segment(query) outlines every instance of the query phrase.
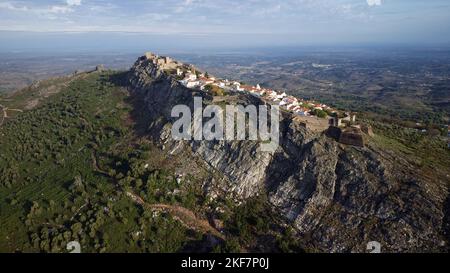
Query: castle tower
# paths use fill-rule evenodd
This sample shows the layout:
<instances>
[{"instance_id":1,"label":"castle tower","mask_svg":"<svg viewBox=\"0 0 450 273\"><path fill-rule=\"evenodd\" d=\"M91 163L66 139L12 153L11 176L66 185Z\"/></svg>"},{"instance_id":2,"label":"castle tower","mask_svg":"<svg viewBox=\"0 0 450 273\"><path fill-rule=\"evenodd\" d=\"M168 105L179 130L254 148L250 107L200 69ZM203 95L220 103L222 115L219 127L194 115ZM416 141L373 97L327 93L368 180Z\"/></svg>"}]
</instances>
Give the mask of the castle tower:
<instances>
[{"instance_id":1,"label":"castle tower","mask_svg":"<svg viewBox=\"0 0 450 273\"><path fill-rule=\"evenodd\" d=\"M147 52L146 51L145 56L147 59L152 59L156 57L156 55L151 52Z\"/></svg>"}]
</instances>

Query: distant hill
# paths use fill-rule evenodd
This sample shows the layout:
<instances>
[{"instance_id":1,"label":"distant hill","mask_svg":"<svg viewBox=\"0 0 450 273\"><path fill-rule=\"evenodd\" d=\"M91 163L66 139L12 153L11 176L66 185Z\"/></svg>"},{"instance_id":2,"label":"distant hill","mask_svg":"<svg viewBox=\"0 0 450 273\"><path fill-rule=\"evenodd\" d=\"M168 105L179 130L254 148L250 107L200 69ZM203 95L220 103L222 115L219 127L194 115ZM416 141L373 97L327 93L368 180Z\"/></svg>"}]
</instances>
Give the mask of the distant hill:
<instances>
[{"instance_id":1,"label":"distant hill","mask_svg":"<svg viewBox=\"0 0 450 273\"><path fill-rule=\"evenodd\" d=\"M103 64L112 69L128 69L130 65L135 59L135 55L119 54L88 54L80 53L76 54L72 53L49 55L36 55L29 53L12 53L10 54L0 54L0 93L9 93L26 87L37 81L54 77L65 76L78 71L86 71L99 64Z\"/></svg>"}]
</instances>

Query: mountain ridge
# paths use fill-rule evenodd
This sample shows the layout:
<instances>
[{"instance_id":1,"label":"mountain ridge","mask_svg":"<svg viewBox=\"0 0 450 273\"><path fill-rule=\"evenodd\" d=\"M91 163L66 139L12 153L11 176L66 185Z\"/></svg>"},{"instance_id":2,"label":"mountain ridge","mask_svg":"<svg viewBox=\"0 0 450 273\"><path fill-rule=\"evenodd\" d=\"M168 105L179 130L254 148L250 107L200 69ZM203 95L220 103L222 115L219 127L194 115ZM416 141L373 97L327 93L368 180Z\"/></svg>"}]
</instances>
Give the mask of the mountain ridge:
<instances>
[{"instance_id":1,"label":"mountain ridge","mask_svg":"<svg viewBox=\"0 0 450 273\"><path fill-rule=\"evenodd\" d=\"M0 192L3 202L0 208L0 216L5 225L0 234L0 250L58 252L64 249L66 240L80 240L87 251L100 252L116 251L147 252L198 250L194 245L200 243L202 251L211 251L224 242L188 230L170 213L174 208L183 207L196 214L182 214L186 221L209 219L212 227L223 234L225 245L223 251L293 251L328 252L367 252L367 242L379 241L383 252L446 252L448 233L448 190L444 170L438 164L429 171L426 164L416 161L401 143L383 135L379 127L374 127L375 135L369 136L365 148L340 144L324 133L310 130L293 119L291 114L283 112L280 121L280 143L276 151L261 152L258 141L177 141L171 138L172 117L171 112L173 105L183 104L192 109L194 97L202 97L204 105L221 104L257 105L265 103L259 98L248 94L222 95L183 86L172 67L161 68L153 59L160 58L152 54L140 57L129 71L117 72L105 70L86 73L30 87L2 102L8 107L24 109L24 113L13 113L0 128ZM143 210L125 192L133 193L133 198L150 210ZM28 109L22 108L37 98L39 102ZM153 207L170 209L151 212ZM172 231L174 235L167 238L166 230Z\"/></svg>"},{"instance_id":2,"label":"mountain ridge","mask_svg":"<svg viewBox=\"0 0 450 273\"><path fill-rule=\"evenodd\" d=\"M268 190L270 203L282 212L287 219L295 225L302 236L313 236L314 246L323 251L363 251L367 240L379 240L390 251L417 251L425 249L437 251L444 243L441 230L443 214L442 205L445 195L445 188L425 180L403 159L394 154L390 154L371 144L366 148L358 148L339 144L322 134L314 134L285 117L281 121L280 132L281 136L280 147L275 153L258 153L253 143L200 142L190 141L181 143L170 141L170 108L178 104L192 105L192 96L202 96L207 101L213 99L205 92L186 88L162 71L145 57L141 57L130 70L128 78L131 86L131 91L142 95L152 116L149 131L172 154L182 147L191 150L193 154L224 175L228 183L212 181L205 186L211 194L213 188L219 187L222 191L211 195L232 194L242 200L258 194L259 190ZM430 215L427 223L422 215ZM404 207L409 203L413 203L413 208ZM242 101L254 99L246 97ZM327 226L327 222L335 224Z\"/></svg>"}]
</instances>

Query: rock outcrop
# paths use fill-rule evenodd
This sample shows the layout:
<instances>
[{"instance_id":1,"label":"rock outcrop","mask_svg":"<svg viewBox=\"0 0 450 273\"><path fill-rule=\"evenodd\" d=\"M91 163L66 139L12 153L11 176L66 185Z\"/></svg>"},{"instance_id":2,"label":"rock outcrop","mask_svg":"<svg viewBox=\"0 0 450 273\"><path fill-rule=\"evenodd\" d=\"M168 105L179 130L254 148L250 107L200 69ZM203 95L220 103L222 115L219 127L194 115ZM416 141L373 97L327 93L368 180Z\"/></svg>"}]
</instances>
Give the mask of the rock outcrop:
<instances>
[{"instance_id":1,"label":"rock outcrop","mask_svg":"<svg viewBox=\"0 0 450 273\"><path fill-rule=\"evenodd\" d=\"M345 128L341 133L339 138L339 142L344 144L351 145L359 147L364 147L366 142L364 138L363 134L360 128Z\"/></svg>"},{"instance_id":2,"label":"rock outcrop","mask_svg":"<svg viewBox=\"0 0 450 273\"><path fill-rule=\"evenodd\" d=\"M213 178L204 185L211 198L222 193L234 197L236 201L243 201L263 190L267 191L274 209L280 211L290 223L294 224L308 247L325 252L365 252L368 241L379 241L384 252L399 251L441 251L444 243L442 235L443 204L446 192L445 187L422 178L405 160L372 145L365 147L344 146L323 134L313 132L295 122L288 116L283 116L280 122L280 144L276 152L263 152L259 150L259 143L254 141L176 141L171 138L171 126L174 120L171 116L171 110L174 105L183 104L192 108L194 95L202 97L204 105L212 102L212 97L206 92L185 88L159 66L165 64L156 55L148 54L138 59L128 76L131 92L143 99L148 120L148 135L163 146L168 153L175 154L188 150L193 158L199 159L222 178ZM239 95L239 104L262 104L261 100L252 96Z\"/></svg>"}]
</instances>

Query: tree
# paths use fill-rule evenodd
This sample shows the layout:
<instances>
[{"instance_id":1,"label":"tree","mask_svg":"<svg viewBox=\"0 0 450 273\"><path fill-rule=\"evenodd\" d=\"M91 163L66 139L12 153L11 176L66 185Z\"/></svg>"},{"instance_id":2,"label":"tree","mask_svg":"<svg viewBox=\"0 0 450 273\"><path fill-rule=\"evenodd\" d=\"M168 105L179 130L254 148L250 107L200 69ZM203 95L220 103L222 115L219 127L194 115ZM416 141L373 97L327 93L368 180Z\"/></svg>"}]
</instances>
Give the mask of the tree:
<instances>
[{"instance_id":1,"label":"tree","mask_svg":"<svg viewBox=\"0 0 450 273\"><path fill-rule=\"evenodd\" d=\"M327 113L325 111L318 109L314 109L313 113L318 117L321 118L325 118L327 117Z\"/></svg>"},{"instance_id":2,"label":"tree","mask_svg":"<svg viewBox=\"0 0 450 273\"><path fill-rule=\"evenodd\" d=\"M233 237L233 238L226 240L221 252L228 253L238 253L242 251L238 239Z\"/></svg>"},{"instance_id":3,"label":"tree","mask_svg":"<svg viewBox=\"0 0 450 273\"><path fill-rule=\"evenodd\" d=\"M142 179L137 179L135 182L135 186L138 190L139 189L143 186L143 182Z\"/></svg>"},{"instance_id":4,"label":"tree","mask_svg":"<svg viewBox=\"0 0 450 273\"><path fill-rule=\"evenodd\" d=\"M209 84L205 86L205 89L210 92L213 96L224 96L225 94L225 90L215 85L214 85Z\"/></svg>"},{"instance_id":5,"label":"tree","mask_svg":"<svg viewBox=\"0 0 450 273\"><path fill-rule=\"evenodd\" d=\"M72 234L77 235L75 234L80 234L82 230L82 224L80 223L76 223L72 225L71 228Z\"/></svg>"}]
</instances>

